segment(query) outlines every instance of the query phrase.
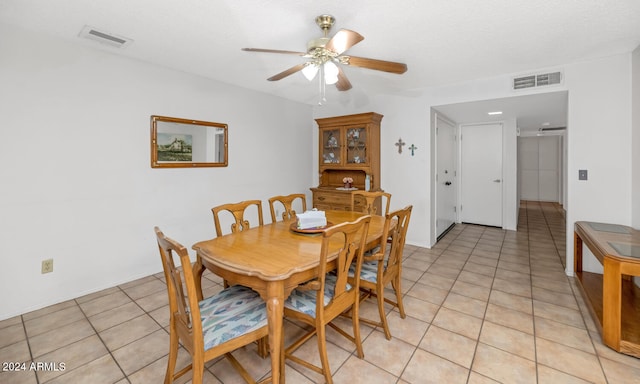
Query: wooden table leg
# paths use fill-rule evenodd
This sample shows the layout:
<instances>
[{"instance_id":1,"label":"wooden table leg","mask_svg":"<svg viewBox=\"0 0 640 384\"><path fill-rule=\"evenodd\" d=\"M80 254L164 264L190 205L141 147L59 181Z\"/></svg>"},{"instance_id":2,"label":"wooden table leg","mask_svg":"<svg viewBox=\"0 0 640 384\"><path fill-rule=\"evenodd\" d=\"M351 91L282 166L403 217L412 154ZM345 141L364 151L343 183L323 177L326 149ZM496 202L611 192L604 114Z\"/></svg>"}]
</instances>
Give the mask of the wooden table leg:
<instances>
[{"instance_id":1,"label":"wooden table leg","mask_svg":"<svg viewBox=\"0 0 640 384\"><path fill-rule=\"evenodd\" d=\"M604 261L603 288L603 322L602 326L603 332L603 342L610 347L617 351L620 351L621 325L621 301L622 297L621 288L621 274L619 262L605 257Z\"/></svg>"},{"instance_id":2,"label":"wooden table leg","mask_svg":"<svg viewBox=\"0 0 640 384\"><path fill-rule=\"evenodd\" d=\"M583 242L579 235L578 234L574 232L574 273L582 272L582 253L583 255L582 248Z\"/></svg>"},{"instance_id":3,"label":"wooden table leg","mask_svg":"<svg viewBox=\"0 0 640 384\"><path fill-rule=\"evenodd\" d=\"M284 353L283 319L284 307L284 285L282 281L273 281L268 283L265 301L266 301L267 312L269 332L269 347L271 359L272 377L272 383L285 384Z\"/></svg>"}]
</instances>

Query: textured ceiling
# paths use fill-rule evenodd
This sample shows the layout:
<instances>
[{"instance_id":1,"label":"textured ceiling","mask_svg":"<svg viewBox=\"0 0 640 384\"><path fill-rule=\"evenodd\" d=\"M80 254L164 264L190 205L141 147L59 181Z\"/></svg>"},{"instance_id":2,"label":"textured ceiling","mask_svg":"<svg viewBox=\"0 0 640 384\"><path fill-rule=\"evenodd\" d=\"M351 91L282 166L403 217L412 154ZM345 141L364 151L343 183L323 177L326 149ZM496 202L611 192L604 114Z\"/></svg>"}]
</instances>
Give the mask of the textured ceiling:
<instances>
[{"instance_id":1,"label":"textured ceiling","mask_svg":"<svg viewBox=\"0 0 640 384\"><path fill-rule=\"evenodd\" d=\"M330 35L342 28L358 31L366 38L346 52L351 55L406 63L409 71L401 75L350 67L343 69L354 86L349 92L337 92L333 86L327 90L329 101L357 104L372 94L418 95L421 88L505 74L513 74L631 51L640 44L640 0L634 0L407 0L401 1L379 0L330 1L314 0L91 0L1 0L0 5L0 21L130 57L305 103L314 104L318 101L318 87L297 74L276 82L267 82L267 78L300 62L302 57L240 51L244 47L304 51L308 40L322 36L314 21L317 15L328 13L337 17ZM117 49L77 37L85 25L134 40L127 48Z\"/></svg>"}]
</instances>

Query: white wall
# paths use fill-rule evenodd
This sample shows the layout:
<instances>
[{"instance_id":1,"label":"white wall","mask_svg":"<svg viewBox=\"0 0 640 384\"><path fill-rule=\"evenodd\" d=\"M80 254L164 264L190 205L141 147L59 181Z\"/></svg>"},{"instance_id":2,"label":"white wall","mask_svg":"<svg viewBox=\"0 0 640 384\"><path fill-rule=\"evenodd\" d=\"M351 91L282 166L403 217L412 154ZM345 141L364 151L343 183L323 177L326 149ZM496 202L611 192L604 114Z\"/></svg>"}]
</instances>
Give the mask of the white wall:
<instances>
[{"instance_id":1,"label":"white wall","mask_svg":"<svg viewBox=\"0 0 640 384\"><path fill-rule=\"evenodd\" d=\"M631 226L631 129L631 54L625 54L567 66L565 82L569 90L568 109L568 200L569 206L566 219L567 227L567 273L573 276L573 234L574 222L583 220L614 223ZM578 181L578 169L587 169L589 180Z\"/></svg>"},{"instance_id":2,"label":"white wall","mask_svg":"<svg viewBox=\"0 0 640 384\"><path fill-rule=\"evenodd\" d=\"M504 126L503 133L503 224L503 228L507 230L516 230L517 226L519 210L519 201L517 181L518 160L517 151L517 127L515 119L510 119L503 121Z\"/></svg>"},{"instance_id":3,"label":"white wall","mask_svg":"<svg viewBox=\"0 0 640 384\"><path fill-rule=\"evenodd\" d=\"M215 236L210 207L223 203L252 198L263 200L265 217L269 220L267 198L277 194L306 192L315 181L308 149L317 133L313 124L311 107L136 61L128 60L102 51L77 47L51 38L41 37L0 24L0 109L1 113L0 188L0 238L3 245L0 278L3 295L0 320L160 271L161 267L152 227L158 225L169 235L189 248L194 242ZM225 168L176 169L151 169L150 164L150 117L154 114L226 123L229 127L229 166ZM54 258L54 273L40 275L41 260Z\"/></svg>"}]
</instances>

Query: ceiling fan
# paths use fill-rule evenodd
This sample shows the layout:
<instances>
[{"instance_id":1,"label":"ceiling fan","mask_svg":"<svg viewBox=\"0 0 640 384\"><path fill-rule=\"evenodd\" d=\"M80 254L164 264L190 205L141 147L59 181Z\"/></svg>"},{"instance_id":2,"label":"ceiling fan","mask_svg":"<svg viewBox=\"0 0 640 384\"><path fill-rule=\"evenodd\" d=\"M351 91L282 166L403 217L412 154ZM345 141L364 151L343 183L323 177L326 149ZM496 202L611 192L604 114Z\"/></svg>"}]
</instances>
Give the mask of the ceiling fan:
<instances>
[{"instance_id":1,"label":"ceiling fan","mask_svg":"<svg viewBox=\"0 0 640 384\"><path fill-rule=\"evenodd\" d=\"M308 80L312 81L319 72L320 76L321 90L324 91L324 84L335 84L338 91L347 91L353 87L339 65L345 65L401 74L407 71L407 64L353 56L342 55L347 50L365 38L355 31L344 29L339 30L333 37L329 38L328 34L336 19L330 15L321 15L315 18L316 23L323 32L324 36L319 38L310 40L307 44L307 52L301 52L254 48L242 48L243 51L285 54L300 56L310 60L294 66L267 79L271 81L278 81L301 70Z\"/></svg>"}]
</instances>

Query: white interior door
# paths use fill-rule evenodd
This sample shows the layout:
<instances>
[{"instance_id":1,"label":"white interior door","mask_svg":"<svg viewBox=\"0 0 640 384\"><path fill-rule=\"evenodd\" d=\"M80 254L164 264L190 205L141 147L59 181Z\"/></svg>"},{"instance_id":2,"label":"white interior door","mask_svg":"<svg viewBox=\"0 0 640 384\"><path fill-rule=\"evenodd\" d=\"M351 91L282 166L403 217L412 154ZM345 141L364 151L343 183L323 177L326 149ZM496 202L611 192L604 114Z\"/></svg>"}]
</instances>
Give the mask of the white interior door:
<instances>
[{"instance_id":1,"label":"white interior door","mask_svg":"<svg viewBox=\"0 0 640 384\"><path fill-rule=\"evenodd\" d=\"M561 163L560 136L537 136L535 137L521 137L518 139L519 157L518 165L520 177L520 196L521 200L538 201L559 202L561 189Z\"/></svg>"},{"instance_id":2,"label":"white interior door","mask_svg":"<svg viewBox=\"0 0 640 384\"><path fill-rule=\"evenodd\" d=\"M460 218L462 222L502 227L503 193L502 163L503 147L503 124L484 124L482 125L464 125L461 129L461 201Z\"/></svg>"},{"instance_id":3,"label":"white interior door","mask_svg":"<svg viewBox=\"0 0 640 384\"><path fill-rule=\"evenodd\" d=\"M518 137L518 159L520 190L520 199L530 201L539 201L539 191L538 187L539 181L539 170L538 172L539 163L538 142L537 137Z\"/></svg>"},{"instance_id":4,"label":"white interior door","mask_svg":"<svg viewBox=\"0 0 640 384\"><path fill-rule=\"evenodd\" d=\"M457 191L456 172L456 134L454 125L438 116L436 116L436 202L436 238L438 238L454 224L456 220Z\"/></svg>"},{"instance_id":5,"label":"white interior door","mask_svg":"<svg viewBox=\"0 0 640 384\"><path fill-rule=\"evenodd\" d=\"M539 138L539 201L555 202L559 202L559 136L544 136Z\"/></svg>"}]
</instances>

